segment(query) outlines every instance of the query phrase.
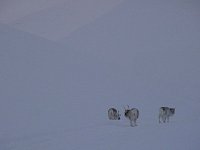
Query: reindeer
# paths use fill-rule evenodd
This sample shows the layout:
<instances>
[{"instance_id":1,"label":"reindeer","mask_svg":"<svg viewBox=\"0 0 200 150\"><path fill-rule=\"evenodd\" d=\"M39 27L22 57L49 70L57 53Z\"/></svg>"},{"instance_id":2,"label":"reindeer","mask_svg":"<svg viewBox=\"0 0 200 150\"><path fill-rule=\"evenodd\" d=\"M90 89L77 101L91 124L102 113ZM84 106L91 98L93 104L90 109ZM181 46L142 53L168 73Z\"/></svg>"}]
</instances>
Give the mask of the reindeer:
<instances>
[{"instance_id":1,"label":"reindeer","mask_svg":"<svg viewBox=\"0 0 200 150\"><path fill-rule=\"evenodd\" d=\"M175 108L164 107L160 107L159 112L159 123L161 123L161 118L162 120L162 122L165 123L167 122L165 121L169 122L169 117L173 116L175 113Z\"/></svg>"},{"instance_id":2,"label":"reindeer","mask_svg":"<svg viewBox=\"0 0 200 150\"><path fill-rule=\"evenodd\" d=\"M120 112L116 110L118 109L112 108L111 107L108 111L108 116L109 120L120 120L120 116L122 116L118 113Z\"/></svg>"},{"instance_id":3,"label":"reindeer","mask_svg":"<svg viewBox=\"0 0 200 150\"><path fill-rule=\"evenodd\" d=\"M137 126L136 121L138 119L139 115L139 110L136 108L131 108L130 110L129 106L128 106L127 110L124 106L125 112L124 114L126 118L130 120L130 126L135 127L133 126Z\"/></svg>"}]
</instances>

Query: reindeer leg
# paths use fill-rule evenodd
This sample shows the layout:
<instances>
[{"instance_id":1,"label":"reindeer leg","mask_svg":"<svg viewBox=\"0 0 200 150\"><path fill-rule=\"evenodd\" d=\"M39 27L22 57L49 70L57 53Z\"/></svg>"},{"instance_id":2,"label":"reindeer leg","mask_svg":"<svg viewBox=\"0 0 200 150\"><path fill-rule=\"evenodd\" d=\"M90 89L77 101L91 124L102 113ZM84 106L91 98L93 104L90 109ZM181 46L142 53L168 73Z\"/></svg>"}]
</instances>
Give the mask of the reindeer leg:
<instances>
[{"instance_id":1,"label":"reindeer leg","mask_svg":"<svg viewBox=\"0 0 200 150\"><path fill-rule=\"evenodd\" d=\"M134 127L133 126L133 123L130 119L130 126Z\"/></svg>"},{"instance_id":2,"label":"reindeer leg","mask_svg":"<svg viewBox=\"0 0 200 150\"><path fill-rule=\"evenodd\" d=\"M135 119L134 122L134 126L137 126L136 121Z\"/></svg>"},{"instance_id":3,"label":"reindeer leg","mask_svg":"<svg viewBox=\"0 0 200 150\"><path fill-rule=\"evenodd\" d=\"M135 121L135 125L137 126L137 118Z\"/></svg>"},{"instance_id":4,"label":"reindeer leg","mask_svg":"<svg viewBox=\"0 0 200 150\"><path fill-rule=\"evenodd\" d=\"M161 116L159 114L159 123L161 123L161 119L160 121Z\"/></svg>"},{"instance_id":5,"label":"reindeer leg","mask_svg":"<svg viewBox=\"0 0 200 150\"><path fill-rule=\"evenodd\" d=\"M169 115L167 118L167 122L169 123Z\"/></svg>"},{"instance_id":6,"label":"reindeer leg","mask_svg":"<svg viewBox=\"0 0 200 150\"><path fill-rule=\"evenodd\" d=\"M166 123L166 115L163 119L163 122Z\"/></svg>"}]
</instances>

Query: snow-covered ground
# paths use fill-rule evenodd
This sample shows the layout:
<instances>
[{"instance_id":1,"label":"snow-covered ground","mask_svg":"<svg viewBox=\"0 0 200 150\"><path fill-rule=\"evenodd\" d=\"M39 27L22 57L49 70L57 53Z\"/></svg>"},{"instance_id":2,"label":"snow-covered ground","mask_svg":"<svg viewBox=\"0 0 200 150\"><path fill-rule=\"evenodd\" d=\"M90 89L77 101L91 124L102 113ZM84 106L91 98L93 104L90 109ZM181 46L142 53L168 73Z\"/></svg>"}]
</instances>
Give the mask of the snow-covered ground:
<instances>
[{"instance_id":1,"label":"snow-covered ground","mask_svg":"<svg viewBox=\"0 0 200 150\"><path fill-rule=\"evenodd\" d=\"M51 1L44 6L45 1L38 1L38 6L32 0L28 5L24 0L20 0L24 7L19 11L22 5L11 5L12 0L0 2L0 18L0 150L64 150L68 149L75 150L114 150L131 149L144 150L148 149L157 150L199 150L200 146L200 93L200 45L199 41L200 37L200 6L198 1L192 0L173 0L165 1L155 0L151 2L147 0L126 0L93 2L98 10L94 11L93 18L87 13L82 14L83 18L78 15L78 20L68 25L76 26L75 30L66 26L66 31L60 32L62 28L56 29L56 22L52 22L49 28L46 23L54 19L63 27L63 23L59 20L51 17L63 11L59 9L65 0ZM176 112L168 124L158 124L158 111L160 106L176 107ZM129 122L123 115L125 105L138 108L140 112L137 127L130 127ZM111 107L117 107L122 116L120 121L108 121L107 110ZM86 9L84 5L67 0L66 2L71 4L70 9L63 12L72 13L71 20L76 13L77 8ZM47 25L44 36L40 34ZM41 24L40 28L35 27L36 22ZM16 14L11 16L11 8ZM104 5L108 6L101 11ZM90 5L92 1L86 0ZM61 18L66 16L63 13ZM93 11L89 8L88 12Z\"/></svg>"}]
</instances>

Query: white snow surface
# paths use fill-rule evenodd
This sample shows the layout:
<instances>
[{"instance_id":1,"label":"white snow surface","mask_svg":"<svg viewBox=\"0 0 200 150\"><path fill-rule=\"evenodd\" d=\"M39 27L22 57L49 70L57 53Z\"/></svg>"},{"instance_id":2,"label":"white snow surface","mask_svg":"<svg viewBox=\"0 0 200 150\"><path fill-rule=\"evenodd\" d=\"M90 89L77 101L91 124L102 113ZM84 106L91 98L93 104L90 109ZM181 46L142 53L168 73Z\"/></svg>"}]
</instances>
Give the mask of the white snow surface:
<instances>
[{"instance_id":1,"label":"white snow surface","mask_svg":"<svg viewBox=\"0 0 200 150\"><path fill-rule=\"evenodd\" d=\"M25 0L19 0L23 6L22 12L34 14L25 16L26 24L21 24L20 29L8 21L17 18L23 14L18 13L7 18L1 12L9 12L11 8L17 12L22 6L16 3L11 4L12 0L1 1L0 10L0 18L9 22L0 22L0 150L95 150L119 150L130 149L145 150L149 149L156 150L200 150L200 93L200 45L199 41L200 37L200 17L199 1L193 0L155 0L151 1L145 0L127 0L109 3L113 6L117 3L117 7L109 8L106 12L102 10L101 15L94 18L89 22L83 18L84 25L79 22L75 30L70 30L70 34L62 33L54 26L51 32L47 29L44 37L40 35L41 28L34 28L34 32L26 31L27 24L33 27L35 23L40 23L42 28L48 25L43 20L52 20L52 11L39 11L53 8L55 12L60 12L59 7L64 0L54 1L48 1L48 5L42 5L45 1L34 1L28 0L32 5L27 5ZM158 111L161 106L176 107L176 114L170 118L170 122L165 124L158 124ZM128 106L138 108L140 112L137 127L130 127L129 121L124 116L124 107ZM117 108L121 114L121 120L113 121L108 120L107 111L111 107ZM70 8L71 12L75 12L77 4ZM107 1L101 1L101 6L107 5ZM82 5L81 9L86 9L86 5ZM84 16L90 18L90 12ZM94 2L95 6L99 4Z\"/></svg>"}]
</instances>

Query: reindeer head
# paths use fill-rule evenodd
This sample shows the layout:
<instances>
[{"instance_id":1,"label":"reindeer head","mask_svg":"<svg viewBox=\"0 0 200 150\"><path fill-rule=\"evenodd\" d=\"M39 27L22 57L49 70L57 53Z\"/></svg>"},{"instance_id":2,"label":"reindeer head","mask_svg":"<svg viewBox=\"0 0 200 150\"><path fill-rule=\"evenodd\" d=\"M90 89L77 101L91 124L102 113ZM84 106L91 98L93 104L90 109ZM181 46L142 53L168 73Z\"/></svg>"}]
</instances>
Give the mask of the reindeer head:
<instances>
[{"instance_id":1,"label":"reindeer head","mask_svg":"<svg viewBox=\"0 0 200 150\"><path fill-rule=\"evenodd\" d=\"M175 108L170 108L170 111L173 116L175 113Z\"/></svg>"},{"instance_id":2,"label":"reindeer head","mask_svg":"<svg viewBox=\"0 0 200 150\"><path fill-rule=\"evenodd\" d=\"M129 105L127 105L127 110L124 106L125 112L124 113L125 117L128 117L128 115L130 111Z\"/></svg>"}]
</instances>

